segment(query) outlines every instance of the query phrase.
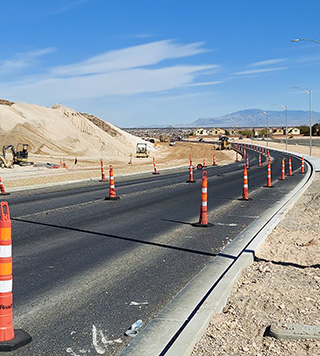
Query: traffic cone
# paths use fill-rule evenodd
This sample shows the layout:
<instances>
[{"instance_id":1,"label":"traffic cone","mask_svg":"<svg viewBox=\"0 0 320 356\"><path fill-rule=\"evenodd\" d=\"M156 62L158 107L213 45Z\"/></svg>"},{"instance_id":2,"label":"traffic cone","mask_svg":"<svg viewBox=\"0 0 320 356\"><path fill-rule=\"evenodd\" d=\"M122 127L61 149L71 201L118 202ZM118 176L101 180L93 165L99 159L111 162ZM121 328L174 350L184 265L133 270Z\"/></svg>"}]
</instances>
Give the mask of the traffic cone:
<instances>
[{"instance_id":1,"label":"traffic cone","mask_svg":"<svg viewBox=\"0 0 320 356\"><path fill-rule=\"evenodd\" d=\"M282 162L281 177L280 176L279 180L285 180L285 160L283 157Z\"/></svg>"},{"instance_id":2,"label":"traffic cone","mask_svg":"<svg viewBox=\"0 0 320 356\"><path fill-rule=\"evenodd\" d=\"M304 162L304 157L302 157L301 162L301 172L299 173L304 174L305 173Z\"/></svg>"},{"instance_id":3,"label":"traffic cone","mask_svg":"<svg viewBox=\"0 0 320 356\"><path fill-rule=\"evenodd\" d=\"M203 171L202 178L201 196L201 200L200 215L199 222L197 223L192 224L193 226L200 227L209 227L214 225L209 223L208 224L207 217L207 171Z\"/></svg>"},{"instance_id":4,"label":"traffic cone","mask_svg":"<svg viewBox=\"0 0 320 356\"><path fill-rule=\"evenodd\" d=\"M293 175L292 170L292 166L291 157L289 157L288 162L288 175L291 176Z\"/></svg>"},{"instance_id":5,"label":"traffic cone","mask_svg":"<svg viewBox=\"0 0 320 356\"><path fill-rule=\"evenodd\" d=\"M12 250L11 227L11 222L8 203L4 201L0 203L0 214L1 218L0 225L0 351L11 351L27 344L32 340L31 336L22 330L14 330L13 323L13 312L12 314L13 307L12 284L13 277L12 276Z\"/></svg>"},{"instance_id":6,"label":"traffic cone","mask_svg":"<svg viewBox=\"0 0 320 356\"><path fill-rule=\"evenodd\" d=\"M109 167L109 196L104 198L106 199L104 200L117 200L121 198L116 196L116 191L114 181L113 168L111 164Z\"/></svg>"},{"instance_id":7,"label":"traffic cone","mask_svg":"<svg viewBox=\"0 0 320 356\"><path fill-rule=\"evenodd\" d=\"M261 167L261 153L259 153L258 166Z\"/></svg>"},{"instance_id":8,"label":"traffic cone","mask_svg":"<svg viewBox=\"0 0 320 356\"><path fill-rule=\"evenodd\" d=\"M271 164L272 163L268 162L267 169L267 185L263 186L266 187L272 187L271 182Z\"/></svg>"},{"instance_id":9,"label":"traffic cone","mask_svg":"<svg viewBox=\"0 0 320 356\"><path fill-rule=\"evenodd\" d=\"M100 182L104 182L106 181L105 177L104 168L103 161L101 158L101 178Z\"/></svg>"},{"instance_id":10,"label":"traffic cone","mask_svg":"<svg viewBox=\"0 0 320 356\"><path fill-rule=\"evenodd\" d=\"M216 162L216 156L214 153L213 158L213 164L211 165L216 166L217 165Z\"/></svg>"},{"instance_id":11,"label":"traffic cone","mask_svg":"<svg viewBox=\"0 0 320 356\"><path fill-rule=\"evenodd\" d=\"M0 195L10 195L10 193L7 193L5 190L1 177L0 178Z\"/></svg>"},{"instance_id":12,"label":"traffic cone","mask_svg":"<svg viewBox=\"0 0 320 356\"><path fill-rule=\"evenodd\" d=\"M244 165L243 180L243 193L242 198L238 199L240 200L244 200L248 201L253 199L249 198L248 191L248 176L247 169L246 165Z\"/></svg>"},{"instance_id":13,"label":"traffic cone","mask_svg":"<svg viewBox=\"0 0 320 356\"><path fill-rule=\"evenodd\" d=\"M193 183L197 182L193 179L193 169L192 158L190 155L189 160L190 158L189 174L189 180L185 182L188 183Z\"/></svg>"},{"instance_id":14,"label":"traffic cone","mask_svg":"<svg viewBox=\"0 0 320 356\"><path fill-rule=\"evenodd\" d=\"M154 172L151 174L159 174L159 172L157 172L156 163L155 159L153 156L153 160Z\"/></svg>"}]
</instances>

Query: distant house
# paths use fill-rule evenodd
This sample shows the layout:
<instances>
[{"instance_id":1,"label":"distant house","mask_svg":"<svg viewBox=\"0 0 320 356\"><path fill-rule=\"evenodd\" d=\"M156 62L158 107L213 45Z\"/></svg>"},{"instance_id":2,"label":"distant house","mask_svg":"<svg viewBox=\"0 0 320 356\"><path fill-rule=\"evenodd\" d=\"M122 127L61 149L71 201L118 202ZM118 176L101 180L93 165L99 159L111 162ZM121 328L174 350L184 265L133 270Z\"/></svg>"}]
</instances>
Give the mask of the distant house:
<instances>
[{"instance_id":1,"label":"distant house","mask_svg":"<svg viewBox=\"0 0 320 356\"><path fill-rule=\"evenodd\" d=\"M288 135L300 135L300 129L298 128L297 128L292 127L288 128Z\"/></svg>"},{"instance_id":2,"label":"distant house","mask_svg":"<svg viewBox=\"0 0 320 356\"><path fill-rule=\"evenodd\" d=\"M275 128L274 130L273 128L272 135L283 135L285 134L285 130L282 128Z\"/></svg>"},{"instance_id":3,"label":"distant house","mask_svg":"<svg viewBox=\"0 0 320 356\"><path fill-rule=\"evenodd\" d=\"M193 133L194 136L207 136L208 134L207 129L203 128L198 128L194 130Z\"/></svg>"},{"instance_id":4,"label":"distant house","mask_svg":"<svg viewBox=\"0 0 320 356\"><path fill-rule=\"evenodd\" d=\"M225 135L226 131L224 129L218 128L213 128L208 130L208 135L214 136Z\"/></svg>"}]
</instances>

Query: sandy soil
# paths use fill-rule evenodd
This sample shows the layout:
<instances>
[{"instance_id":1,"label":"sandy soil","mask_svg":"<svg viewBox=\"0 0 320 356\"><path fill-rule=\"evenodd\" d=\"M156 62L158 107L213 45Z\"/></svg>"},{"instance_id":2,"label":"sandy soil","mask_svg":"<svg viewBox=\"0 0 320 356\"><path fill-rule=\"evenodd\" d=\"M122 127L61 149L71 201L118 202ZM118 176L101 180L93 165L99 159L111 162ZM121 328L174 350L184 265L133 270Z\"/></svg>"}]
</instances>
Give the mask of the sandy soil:
<instances>
[{"instance_id":1,"label":"sandy soil","mask_svg":"<svg viewBox=\"0 0 320 356\"><path fill-rule=\"evenodd\" d=\"M277 355L286 356L320 356L320 340L279 340L267 335L266 330L270 325L298 323L320 326L320 240L319 236L320 224L320 173L316 173L313 183L268 237L262 246L257 256L258 260L245 269L235 286L222 313L214 316L201 340L195 346L191 355L196 356L213 355L222 356L236 356L240 355L253 356ZM290 151L300 152L304 154L308 154L308 147L294 146ZM319 157L319 149L315 148L313 155Z\"/></svg>"}]
</instances>

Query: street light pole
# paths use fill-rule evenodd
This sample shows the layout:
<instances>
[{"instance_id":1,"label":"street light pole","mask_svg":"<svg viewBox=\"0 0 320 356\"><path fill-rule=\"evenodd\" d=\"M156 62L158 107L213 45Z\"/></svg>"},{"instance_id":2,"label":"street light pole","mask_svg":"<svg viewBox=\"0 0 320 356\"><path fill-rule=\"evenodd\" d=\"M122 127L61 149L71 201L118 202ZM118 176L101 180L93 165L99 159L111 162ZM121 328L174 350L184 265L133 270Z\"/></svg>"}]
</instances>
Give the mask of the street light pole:
<instances>
[{"instance_id":1,"label":"street light pole","mask_svg":"<svg viewBox=\"0 0 320 356\"><path fill-rule=\"evenodd\" d=\"M315 43L320 44L320 42L316 40L310 39L298 39L300 38L291 40L291 42L295 42L306 41L314 42Z\"/></svg>"},{"instance_id":2,"label":"street light pole","mask_svg":"<svg viewBox=\"0 0 320 356\"><path fill-rule=\"evenodd\" d=\"M286 118L286 152L288 149L287 147L288 143L288 131L287 116L287 106L286 106L282 104L279 104L285 109L286 115L285 114Z\"/></svg>"},{"instance_id":3,"label":"street light pole","mask_svg":"<svg viewBox=\"0 0 320 356\"><path fill-rule=\"evenodd\" d=\"M269 145L268 146L269 137L269 116L267 112L265 111L263 111L263 115L264 113L267 117L267 148Z\"/></svg>"},{"instance_id":4,"label":"street light pole","mask_svg":"<svg viewBox=\"0 0 320 356\"><path fill-rule=\"evenodd\" d=\"M312 111L311 104L312 106L311 94L311 90L307 90L303 88L299 87L288 87L291 88L299 89L305 92L309 95L309 122L310 140L310 151L309 155L312 156Z\"/></svg>"}]
</instances>

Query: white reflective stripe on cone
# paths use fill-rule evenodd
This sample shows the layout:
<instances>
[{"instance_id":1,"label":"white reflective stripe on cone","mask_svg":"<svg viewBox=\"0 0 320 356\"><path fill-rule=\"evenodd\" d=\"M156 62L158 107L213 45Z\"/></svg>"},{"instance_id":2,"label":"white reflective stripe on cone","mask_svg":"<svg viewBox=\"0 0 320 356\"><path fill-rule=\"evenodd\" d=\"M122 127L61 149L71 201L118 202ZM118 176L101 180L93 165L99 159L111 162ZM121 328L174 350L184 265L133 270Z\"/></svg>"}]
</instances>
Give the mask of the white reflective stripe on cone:
<instances>
[{"instance_id":1,"label":"white reflective stripe on cone","mask_svg":"<svg viewBox=\"0 0 320 356\"><path fill-rule=\"evenodd\" d=\"M0 293L5 293L12 292L12 279L8 280L5 280L1 281L0 279Z\"/></svg>"},{"instance_id":2,"label":"white reflective stripe on cone","mask_svg":"<svg viewBox=\"0 0 320 356\"><path fill-rule=\"evenodd\" d=\"M0 258L4 258L11 257L12 255L12 245L0 245Z\"/></svg>"}]
</instances>

